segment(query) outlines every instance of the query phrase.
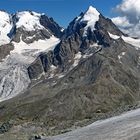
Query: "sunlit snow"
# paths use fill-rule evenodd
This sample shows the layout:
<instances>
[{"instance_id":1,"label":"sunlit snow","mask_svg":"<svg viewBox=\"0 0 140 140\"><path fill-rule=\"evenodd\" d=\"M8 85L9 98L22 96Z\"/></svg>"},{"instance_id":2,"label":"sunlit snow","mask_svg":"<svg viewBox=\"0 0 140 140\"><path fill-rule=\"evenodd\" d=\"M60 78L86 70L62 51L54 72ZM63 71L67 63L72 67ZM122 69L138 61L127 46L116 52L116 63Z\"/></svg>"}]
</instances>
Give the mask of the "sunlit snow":
<instances>
[{"instance_id":1,"label":"sunlit snow","mask_svg":"<svg viewBox=\"0 0 140 140\"><path fill-rule=\"evenodd\" d=\"M7 13L3 11L0 11L0 20L1 18L0 23L0 45L2 45L6 44L10 42L10 39L7 35L10 31L12 28L12 24L10 20L10 15Z\"/></svg>"},{"instance_id":2,"label":"sunlit snow","mask_svg":"<svg viewBox=\"0 0 140 140\"><path fill-rule=\"evenodd\" d=\"M42 15L35 12L24 11L22 12L18 12L16 15L17 19L18 17L18 22L16 24L17 28L24 27L24 29L28 31L32 31L38 29L43 29L44 28L40 23L40 16Z\"/></svg>"},{"instance_id":3,"label":"sunlit snow","mask_svg":"<svg viewBox=\"0 0 140 140\"><path fill-rule=\"evenodd\" d=\"M99 19L99 17L100 13L95 9L97 8L95 8L91 6L90 6L86 13L84 15L82 19L81 18L81 22L87 22L87 25L86 25L84 34L85 36L88 29L89 28L91 28L92 31L95 30L95 24Z\"/></svg>"},{"instance_id":4,"label":"sunlit snow","mask_svg":"<svg viewBox=\"0 0 140 140\"><path fill-rule=\"evenodd\" d=\"M53 36L49 39L43 40L34 41L33 43L29 44L27 44L21 40L19 43L13 42L13 43L15 47L13 51L10 52L13 53L18 53L20 54L27 51L32 50L38 50L38 52L42 51L46 51L53 50L56 43L57 45L60 41L59 39Z\"/></svg>"},{"instance_id":5,"label":"sunlit snow","mask_svg":"<svg viewBox=\"0 0 140 140\"><path fill-rule=\"evenodd\" d=\"M120 38L120 36L114 35L108 32L109 36L113 39L115 39L115 40Z\"/></svg>"},{"instance_id":6,"label":"sunlit snow","mask_svg":"<svg viewBox=\"0 0 140 140\"><path fill-rule=\"evenodd\" d=\"M126 42L133 45L133 46L137 46L135 47L140 48L140 39L135 39L131 37L128 37L122 36L122 39Z\"/></svg>"},{"instance_id":7,"label":"sunlit snow","mask_svg":"<svg viewBox=\"0 0 140 140\"><path fill-rule=\"evenodd\" d=\"M116 39L114 40L121 38L127 43L128 43L136 47L137 49L140 48L140 39L136 39L131 37L121 36L115 35L108 32L111 38Z\"/></svg>"},{"instance_id":8,"label":"sunlit snow","mask_svg":"<svg viewBox=\"0 0 140 140\"><path fill-rule=\"evenodd\" d=\"M79 16L77 17L75 25L79 22L80 23L86 23L86 26L84 28L84 32L83 36L86 36L88 28L89 30L89 27L92 31L95 30L95 25L98 20L99 20L99 17L100 13L95 9L97 8L95 8L91 6L90 6L88 10L85 12L84 16Z\"/></svg>"}]
</instances>

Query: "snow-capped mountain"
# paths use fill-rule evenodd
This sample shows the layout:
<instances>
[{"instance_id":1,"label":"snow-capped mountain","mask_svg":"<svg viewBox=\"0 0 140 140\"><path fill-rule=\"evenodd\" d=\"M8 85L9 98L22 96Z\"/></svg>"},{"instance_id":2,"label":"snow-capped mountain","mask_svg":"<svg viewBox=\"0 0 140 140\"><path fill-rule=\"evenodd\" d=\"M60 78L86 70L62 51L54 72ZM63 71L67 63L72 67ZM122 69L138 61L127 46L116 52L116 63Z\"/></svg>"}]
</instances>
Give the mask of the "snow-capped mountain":
<instances>
[{"instance_id":1,"label":"snow-capped mountain","mask_svg":"<svg viewBox=\"0 0 140 140\"><path fill-rule=\"evenodd\" d=\"M28 43L32 43L35 40L50 38L53 35L57 37L60 37L62 34L61 30L63 29L51 18L48 18L45 14L41 14L31 11L26 11L18 12L15 14L9 14L3 11L0 11L1 20L0 23L0 32L1 30L0 37L0 45L8 44L11 40L17 42L19 42L21 38L24 42ZM53 26L53 30L52 28Z\"/></svg>"},{"instance_id":2,"label":"snow-capped mountain","mask_svg":"<svg viewBox=\"0 0 140 140\"><path fill-rule=\"evenodd\" d=\"M99 20L99 16L100 14L94 7L90 6L86 12L82 15L78 16L75 20L74 28L77 24L80 24L84 26L85 23L86 26L84 28L84 36L86 36L87 32L87 31L90 27L91 31L94 31L95 29L95 25L98 20Z\"/></svg>"},{"instance_id":3,"label":"snow-capped mountain","mask_svg":"<svg viewBox=\"0 0 140 140\"><path fill-rule=\"evenodd\" d=\"M41 16L44 16L49 19L48 17L43 14L41 14L30 11L17 12L16 14L12 15L9 14L3 11L0 12L1 19L0 23L1 33L0 40L1 48L0 55L1 53L0 74L0 101L13 97L27 88L31 82L29 78L27 69L30 64L34 61L41 52L52 50L55 46L55 45L59 43L59 40L55 34L55 32L52 32L47 25L45 26L41 25ZM50 26L54 26L58 29L53 28L57 33L57 30L62 29L54 22L52 21L47 23Z\"/></svg>"},{"instance_id":4,"label":"snow-capped mountain","mask_svg":"<svg viewBox=\"0 0 140 140\"><path fill-rule=\"evenodd\" d=\"M75 18L62 33L62 29L52 18L48 18L46 15L28 11L20 12L10 16L12 28L9 33L10 37L10 43L6 45L2 45L0 48L5 55L2 55L0 66L0 89L1 101L13 98L0 104L1 112L0 121L9 120L9 116L12 116L11 119L19 123L26 122L25 127L29 123L36 125L41 122L41 128L48 129L46 133L50 131L56 132L72 126L78 125L79 122L92 119L95 120L103 115L113 111L117 108L135 104L140 99L139 95L140 91L140 58L139 39L132 38L120 31L116 25L109 19L105 17L94 7L90 6L87 10ZM8 109L10 112L6 113Z\"/></svg>"}]
</instances>

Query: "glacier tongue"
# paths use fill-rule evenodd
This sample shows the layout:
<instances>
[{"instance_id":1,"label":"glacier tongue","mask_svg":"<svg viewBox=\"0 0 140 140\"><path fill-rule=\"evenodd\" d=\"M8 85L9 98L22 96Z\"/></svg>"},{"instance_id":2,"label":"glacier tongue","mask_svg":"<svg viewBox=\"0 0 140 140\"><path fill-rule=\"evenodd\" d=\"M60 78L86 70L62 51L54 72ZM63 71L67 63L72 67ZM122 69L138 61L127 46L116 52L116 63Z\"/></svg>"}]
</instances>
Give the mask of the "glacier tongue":
<instances>
[{"instance_id":1,"label":"glacier tongue","mask_svg":"<svg viewBox=\"0 0 140 140\"><path fill-rule=\"evenodd\" d=\"M16 54L12 55L9 55L0 65L0 101L6 100L11 98L15 96L22 91L27 88L30 82L30 80L28 76L27 67L28 66L23 64L19 62L18 63L18 58Z\"/></svg>"},{"instance_id":2,"label":"glacier tongue","mask_svg":"<svg viewBox=\"0 0 140 140\"><path fill-rule=\"evenodd\" d=\"M29 85L31 81L30 80L27 69L30 64L35 60L40 53L41 52L52 50L53 50L56 45L60 42L59 39L52 36L50 39L46 40L39 40L37 43L36 41L33 43L28 45L23 43L22 41L17 44L13 44L15 45L15 49L12 51L11 51L10 55L5 58L0 64L0 102L14 97L26 89ZM20 47L21 46L23 47Z\"/></svg>"}]
</instances>

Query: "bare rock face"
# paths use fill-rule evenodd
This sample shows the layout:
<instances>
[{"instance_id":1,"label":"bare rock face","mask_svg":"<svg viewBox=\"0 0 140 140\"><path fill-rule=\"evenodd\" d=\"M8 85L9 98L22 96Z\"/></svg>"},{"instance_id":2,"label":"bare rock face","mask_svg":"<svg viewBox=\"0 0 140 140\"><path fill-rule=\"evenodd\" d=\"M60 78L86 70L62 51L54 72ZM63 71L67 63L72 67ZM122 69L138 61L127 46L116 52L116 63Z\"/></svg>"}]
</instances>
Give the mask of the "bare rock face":
<instances>
[{"instance_id":1,"label":"bare rock face","mask_svg":"<svg viewBox=\"0 0 140 140\"><path fill-rule=\"evenodd\" d=\"M30 79L37 79L39 74L40 76L44 71L40 58L39 58L28 68L28 72Z\"/></svg>"},{"instance_id":2,"label":"bare rock face","mask_svg":"<svg viewBox=\"0 0 140 140\"><path fill-rule=\"evenodd\" d=\"M61 37L63 33L62 32L63 28L58 25L54 20L53 18L49 18L45 15L41 15L40 21L41 25L42 25L51 32L51 33L55 35L56 37L61 38Z\"/></svg>"},{"instance_id":3,"label":"bare rock face","mask_svg":"<svg viewBox=\"0 0 140 140\"><path fill-rule=\"evenodd\" d=\"M105 18L101 13L100 16L99 21L96 22L95 27L97 30L105 30L113 34L121 36L122 35L126 35L124 33L120 31L116 25L108 18Z\"/></svg>"},{"instance_id":4,"label":"bare rock face","mask_svg":"<svg viewBox=\"0 0 140 140\"><path fill-rule=\"evenodd\" d=\"M2 59L3 59L8 55L10 54L10 50L11 52L14 48L13 44L11 43L9 44L8 44L0 46L0 61L2 61Z\"/></svg>"},{"instance_id":5,"label":"bare rock face","mask_svg":"<svg viewBox=\"0 0 140 140\"><path fill-rule=\"evenodd\" d=\"M37 41L41 39L42 40L49 39L52 34L50 33L46 30L41 30L31 31L27 31L21 28L17 28L19 29L16 29L16 33L12 40L18 43L22 40L24 42L28 44L33 43L35 41Z\"/></svg>"}]
</instances>

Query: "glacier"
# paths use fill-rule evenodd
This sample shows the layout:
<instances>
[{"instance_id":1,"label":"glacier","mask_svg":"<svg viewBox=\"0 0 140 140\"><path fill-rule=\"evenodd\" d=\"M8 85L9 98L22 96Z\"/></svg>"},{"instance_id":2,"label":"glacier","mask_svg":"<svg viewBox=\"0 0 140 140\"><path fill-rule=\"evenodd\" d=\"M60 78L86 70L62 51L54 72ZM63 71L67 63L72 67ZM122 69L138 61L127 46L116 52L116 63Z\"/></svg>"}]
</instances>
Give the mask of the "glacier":
<instances>
[{"instance_id":1,"label":"glacier","mask_svg":"<svg viewBox=\"0 0 140 140\"><path fill-rule=\"evenodd\" d=\"M18 42L20 43L13 42L15 49L9 53L11 54L7 56L0 64L0 102L14 97L26 89L28 89L27 88L31 82L29 77L27 69L30 64L34 61L41 52L46 52L50 50L53 50L54 48L60 41L59 39L53 36L50 39L35 41L33 43L29 44L27 44L22 41Z\"/></svg>"}]
</instances>

